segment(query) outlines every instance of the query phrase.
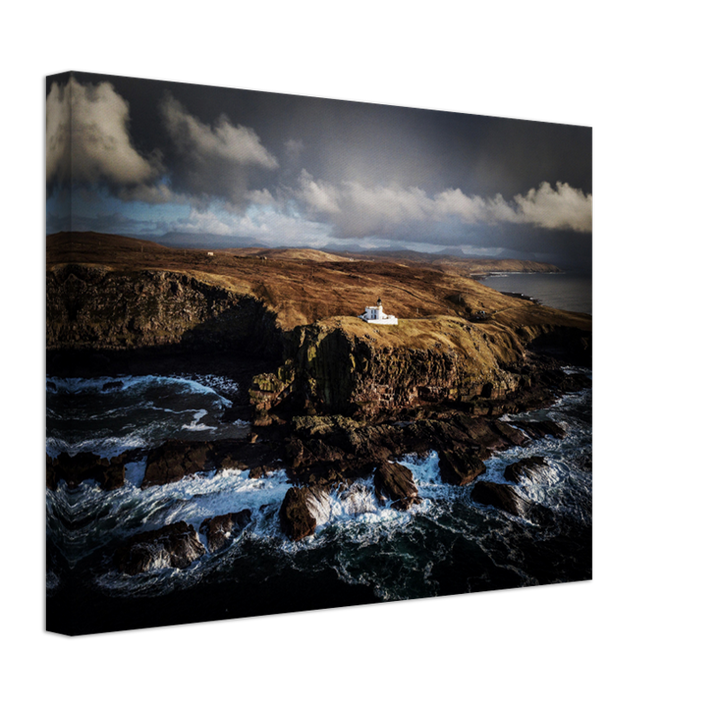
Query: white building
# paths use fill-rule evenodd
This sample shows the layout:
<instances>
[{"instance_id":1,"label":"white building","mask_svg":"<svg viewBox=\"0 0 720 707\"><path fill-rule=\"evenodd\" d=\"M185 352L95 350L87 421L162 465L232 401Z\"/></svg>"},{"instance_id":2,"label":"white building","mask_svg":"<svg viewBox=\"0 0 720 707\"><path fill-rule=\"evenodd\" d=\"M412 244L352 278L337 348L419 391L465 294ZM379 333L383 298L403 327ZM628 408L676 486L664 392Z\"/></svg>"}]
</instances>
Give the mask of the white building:
<instances>
[{"instance_id":1,"label":"white building","mask_svg":"<svg viewBox=\"0 0 720 707\"><path fill-rule=\"evenodd\" d=\"M381 299L377 299L377 306L366 306L364 315L359 315L360 318L369 323L385 325L398 325L398 320L396 316L384 314Z\"/></svg>"}]
</instances>

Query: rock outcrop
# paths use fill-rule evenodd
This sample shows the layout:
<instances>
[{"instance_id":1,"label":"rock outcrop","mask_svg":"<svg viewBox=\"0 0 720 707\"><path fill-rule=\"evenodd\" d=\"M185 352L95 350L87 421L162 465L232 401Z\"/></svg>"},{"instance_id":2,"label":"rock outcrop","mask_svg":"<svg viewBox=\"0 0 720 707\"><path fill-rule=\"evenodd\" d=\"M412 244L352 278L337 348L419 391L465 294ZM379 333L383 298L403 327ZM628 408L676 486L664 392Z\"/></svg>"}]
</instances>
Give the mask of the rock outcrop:
<instances>
[{"instance_id":1,"label":"rock outcrop","mask_svg":"<svg viewBox=\"0 0 720 707\"><path fill-rule=\"evenodd\" d=\"M137 461L147 454L146 470L140 487L144 488L176 482L193 474L231 469L248 470L251 478L260 478L285 466L277 460L278 449L272 444L231 438L208 442L171 439L146 452L142 449L126 452L110 460L88 452L82 452L72 456L65 452L53 458L46 454L46 486L54 491L63 479L72 490L85 480L95 480L106 492L120 487L125 483L126 465L129 461Z\"/></svg>"},{"instance_id":2,"label":"rock outcrop","mask_svg":"<svg viewBox=\"0 0 720 707\"><path fill-rule=\"evenodd\" d=\"M272 416L313 415L339 415L368 419L443 406L470 406L476 415L496 416L546 404L552 399L551 390L568 391L589 384L583 376L565 374L555 362L544 366L528 359L527 343L546 328L512 327L469 322L452 317L438 316L403 322L387 331L344 317L319 324L297 327L285 344L285 363L276 369L256 376L250 390L250 402L255 407L255 424L265 424Z\"/></svg>"},{"instance_id":3,"label":"rock outcrop","mask_svg":"<svg viewBox=\"0 0 720 707\"><path fill-rule=\"evenodd\" d=\"M524 517L531 510L533 505L519 494L516 488L511 485L505 484L498 484L490 482L478 481L471 491L471 496L474 501L483 505L488 505L493 506L512 515Z\"/></svg>"},{"instance_id":4,"label":"rock outcrop","mask_svg":"<svg viewBox=\"0 0 720 707\"><path fill-rule=\"evenodd\" d=\"M156 530L139 533L124 543L115 553L115 562L119 570L125 574L134 575L154 568L169 567L185 569L206 552L193 526L181 521Z\"/></svg>"},{"instance_id":5,"label":"rock outcrop","mask_svg":"<svg viewBox=\"0 0 720 707\"><path fill-rule=\"evenodd\" d=\"M471 446L465 446L452 449L439 449L439 466L442 479L446 483L463 486L472 482L476 477L485 472L485 465L481 458L482 451Z\"/></svg>"},{"instance_id":6,"label":"rock outcrop","mask_svg":"<svg viewBox=\"0 0 720 707\"><path fill-rule=\"evenodd\" d=\"M505 479L514 483L519 483L525 480L531 481L536 478L542 473L542 469L546 467L546 462L544 458L539 456L532 456L513 463L506 467L503 474Z\"/></svg>"},{"instance_id":7,"label":"rock outcrop","mask_svg":"<svg viewBox=\"0 0 720 707\"><path fill-rule=\"evenodd\" d=\"M308 487L291 487L286 494L280 509L280 520L281 530L292 540L297 541L314 533L317 523L308 506L308 502L312 493Z\"/></svg>"},{"instance_id":8,"label":"rock outcrop","mask_svg":"<svg viewBox=\"0 0 720 707\"><path fill-rule=\"evenodd\" d=\"M225 548L250 522L252 518L252 512L248 508L236 513L229 513L224 515L207 518L200 524L200 532L206 535L207 541L207 549L211 554Z\"/></svg>"},{"instance_id":9,"label":"rock outcrop","mask_svg":"<svg viewBox=\"0 0 720 707\"><path fill-rule=\"evenodd\" d=\"M418 492L411 470L399 463L381 462L375 472L374 478L376 497L382 502L391 501L393 509L406 510L415 504L421 503Z\"/></svg>"},{"instance_id":10,"label":"rock outcrop","mask_svg":"<svg viewBox=\"0 0 720 707\"><path fill-rule=\"evenodd\" d=\"M211 449L211 445L207 443L194 444L170 439L159 447L149 451L145 474L142 484L142 489L150 486L171 483L193 474L211 470L215 464Z\"/></svg>"}]
</instances>

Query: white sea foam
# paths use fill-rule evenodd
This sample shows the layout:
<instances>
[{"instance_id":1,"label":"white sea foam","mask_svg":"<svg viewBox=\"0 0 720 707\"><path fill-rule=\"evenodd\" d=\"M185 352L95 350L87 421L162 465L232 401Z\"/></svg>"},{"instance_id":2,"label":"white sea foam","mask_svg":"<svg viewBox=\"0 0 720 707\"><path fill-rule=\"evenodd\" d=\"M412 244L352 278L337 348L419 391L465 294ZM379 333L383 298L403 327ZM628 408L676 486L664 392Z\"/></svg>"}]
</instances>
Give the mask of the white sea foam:
<instances>
[{"instance_id":1,"label":"white sea foam","mask_svg":"<svg viewBox=\"0 0 720 707\"><path fill-rule=\"evenodd\" d=\"M351 485L318 493L310 506L318 525L315 534L300 542L288 541L281 532L277 513L291 484L284 472L278 471L260 479L251 479L246 469L194 475L168 485L140 489L145 470L145 460L126 465L126 483L122 488L107 493L91 482L71 491L62 483L57 492L47 491L50 533L57 525L53 514L73 519L72 530L60 528L67 540L61 547L74 557L73 561L119 539L183 519L197 529L205 518L249 508L252 512L251 523L226 551L202 557L185 571L159 566L143 576L125 577L108 566L94 578L107 591L136 594L164 592L200 581L207 573L232 564L246 552L257 552L263 557L312 571L320 561L326 563L348 582L368 584L381 596L391 599L418 595L409 583L422 584L429 592L437 581L434 570L459 537L486 553L489 564L517 573L527 585L536 581L522 570L523 559L512 546L520 520L469 503L469 487L453 487L442 482L437 451L424 456L408 455L399 461L412 471L422 502L405 512L377 501L372 479L359 480ZM554 510L578 514L589 522L589 510L574 510L590 493L590 475L577 470L572 458L579 446L587 455L589 426L574 422L564 441L548 437L493 455L486 463L488 472L481 478L506 484L502 473L508 464L525 456L541 455L549 461L547 471L519 487L521 494ZM519 419L552 419L563 425L565 415L585 399L582 394L569 394L549 411L530 413L525 417L505 416L511 424ZM201 425L204 421L198 410L191 410L192 422L184 421L186 425ZM521 532L541 532L530 525ZM232 425L247 425L241 420Z\"/></svg>"},{"instance_id":2,"label":"white sea foam","mask_svg":"<svg viewBox=\"0 0 720 707\"><path fill-rule=\"evenodd\" d=\"M175 378L182 380L190 380L200 384L219 393L229 395L234 395L238 393L239 389L237 382L224 376L209 374L202 375L192 374L190 375L180 375Z\"/></svg>"},{"instance_id":3,"label":"white sea foam","mask_svg":"<svg viewBox=\"0 0 720 707\"><path fill-rule=\"evenodd\" d=\"M191 423L182 425L181 429L195 432L198 431L207 431L216 430L217 427L204 424L200 420L208 415L208 410L199 410L197 411L185 411L188 412L196 412L193 416L193 420Z\"/></svg>"},{"instance_id":4,"label":"white sea foam","mask_svg":"<svg viewBox=\"0 0 720 707\"><path fill-rule=\"evenodd\" d=\"M336 489L331 491L319 490L311 494L308 500L308 506L311 513L315 518L318 528L332 523L342 523L355 518L379 512L380 508L374 492L374 486L372 480L358 480L348 487Z\"/></svg>"},{"instance_id":5,"label":"white sea foam","mask_svg":"<svg viewBox=\"0 0 720 707\"><path fill-rule=\"evenodd\" d=\"M230 401L202 383L181 378L149 376L128 376L120 378L105 377L90 379L73 378L48 380L48 387L52 384L60 396L48 398L47 415L47 453L54 457L63 451L73 455L79 452L91 452L104 457L116 456L125 450L157 444L169 437L202 433L212 437L236 437L239 430L248 425L242 421L223 423L218 420L220 411L231 405ZM108 383L123 386L103 390Z\"/></svg>"},{"instance_id":6,"label":"white sea foam","mask_svg":"<svg viewBox=\"0 0 720 707\"><path fill-rule=\"evenodd\" d=\"M408 468L412 471L414 479L419 489L430 489L444 485L440 475L439 464L439 456L436 450L431 450L426 456L414 454L407 455L400 460L400 463Z\"/></svg>"},{"instance_id":7,"label":"white sea foam","mask_svg":"<svg viewBox=\"0 0 720 707\"><path fill-rule=\"evenodd\" d=\"M204 519L250 508L254 516L260 516L269 510L276 512L291 485L284 471L271 472L265 478L251 479L248 470L225 470L220 473L197 474L170 484L150 487L141 491L136 488L128 490L133 502L153 515L155 523L160 526L182 520L198 528Z\"/></svg>"},{"instance_id":8,"label":"white sea foam","mask_svg":"<svg viewBox=\"0 0 720 707\"><path fill-rule=\"evenodd\" d=\"M92 378L66 378L48 377L46 383L46 389L48 393L63 393L67 394L94 393L106 395L121 393L133 388L144 387L161 387L173 384L186 388L188 392L194 392L202 394L211 394L217 397L223 406L230 406L231 402L214 388L197 380L182 377L145 375L145 376L96 377ZM229 381L220 377L208 376L203 378L207 383L216 382L223 385L227 389L232 388Z\"/></svg>"}]
</instances>

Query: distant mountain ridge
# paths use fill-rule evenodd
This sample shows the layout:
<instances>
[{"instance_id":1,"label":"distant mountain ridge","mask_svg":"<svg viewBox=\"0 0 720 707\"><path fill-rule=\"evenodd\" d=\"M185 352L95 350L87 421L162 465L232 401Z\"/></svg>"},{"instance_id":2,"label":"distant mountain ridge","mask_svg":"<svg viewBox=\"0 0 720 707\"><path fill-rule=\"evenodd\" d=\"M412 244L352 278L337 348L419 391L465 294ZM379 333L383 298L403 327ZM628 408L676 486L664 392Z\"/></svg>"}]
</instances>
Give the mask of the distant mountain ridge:
<instances>
[{"instance_id":1,"label":"distant mountain ridge","mask_svg":"<svg viewBox=\"0 0 720 707\"><path fill-rule=\"evenodd\" d=\"M193 233L171 232L157 238L152 239L154 242L171 247L209 249L248 248L267 248L267 245L251 237L223 236L203 233L199 234Z\"/></svg>"}]
</instances>

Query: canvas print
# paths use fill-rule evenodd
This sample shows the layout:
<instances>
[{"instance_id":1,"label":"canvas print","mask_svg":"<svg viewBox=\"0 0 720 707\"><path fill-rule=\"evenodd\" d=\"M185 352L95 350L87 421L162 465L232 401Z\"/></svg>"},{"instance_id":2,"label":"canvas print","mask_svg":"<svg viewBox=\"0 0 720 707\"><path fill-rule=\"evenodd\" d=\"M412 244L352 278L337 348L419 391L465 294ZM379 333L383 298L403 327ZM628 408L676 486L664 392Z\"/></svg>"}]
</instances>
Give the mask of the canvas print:
<instances>
[{"instance_id":1,"label":"canvas print","mask_svg":"<svg viewBox=\"0 0 720 707\"><path fill-rule=\"evenodd\" d=\"M70 72L46 80L46 626L51 631L74 635L590 580L592 573L592 130L588 127L84 73Z\"/></svg>"}]
</instances>

